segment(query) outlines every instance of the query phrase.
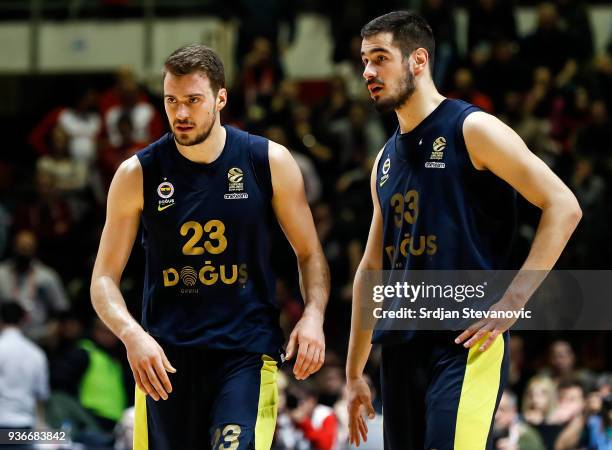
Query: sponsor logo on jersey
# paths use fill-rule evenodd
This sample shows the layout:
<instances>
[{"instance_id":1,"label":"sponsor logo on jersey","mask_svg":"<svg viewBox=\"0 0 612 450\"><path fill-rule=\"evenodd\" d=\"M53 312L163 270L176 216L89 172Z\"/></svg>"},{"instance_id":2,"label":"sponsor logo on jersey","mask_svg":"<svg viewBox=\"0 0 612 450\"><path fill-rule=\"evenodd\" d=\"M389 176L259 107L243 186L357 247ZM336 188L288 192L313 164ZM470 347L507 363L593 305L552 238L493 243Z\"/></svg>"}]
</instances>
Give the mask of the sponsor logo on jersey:
<instances>
[{"instance_id":1,"label":"sponsor logo on jersey","mask_svg":"<svg viewBox=\"0 0 612 450\"><path fill-rule=\"evenodd\" d=\"M158 201L158 206L157 208L158 212L162 212L175 204L175 199L171 198L174 193L174 188L173 184L166 180L168 178L164 178L157 188L157 192L160 198Z\"/></svg>"},{"instance_id":2,"label":"sponsor logo on jersey","mask_svg":"<svg viewBox=\"0 0 612 450\"><path fill-rule=\"evenodd\" d=\"M383 164L382 170L383 176L380 178L379 185L381 187L384 185L389 178L389 173L391 165L391 161L389 157L387 157Z\"/></svg>"}]
</instances>

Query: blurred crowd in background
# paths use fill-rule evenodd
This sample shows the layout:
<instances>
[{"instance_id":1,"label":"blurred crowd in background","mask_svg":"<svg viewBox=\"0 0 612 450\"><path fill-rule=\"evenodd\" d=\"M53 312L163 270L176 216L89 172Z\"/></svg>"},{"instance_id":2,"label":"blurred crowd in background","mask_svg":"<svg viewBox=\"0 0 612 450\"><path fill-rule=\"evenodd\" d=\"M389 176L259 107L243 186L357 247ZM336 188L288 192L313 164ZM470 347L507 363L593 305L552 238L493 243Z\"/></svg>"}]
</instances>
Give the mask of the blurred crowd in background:
<instances>
[{"instance_id":1,"label":"blurred crowd in background","mask_svg":"<svg viewBox=\"0 0 612 450\"><path fill-rule=\"evenodd\" d=\"M3 151L0 160L0 290L2 327L0 338L0 427L48 428L68 431L75 441L70 448L131 449L133 382L121 342L95 317L89 301L89 281L104 218L106 192L118 164L168 131L162 99L141 84L129 67L123 67L108 81L108 77L84 77L55 94L56 105L34 117L21 139L20 157ZM349 333L353 276L366 242L371 216L369 176L375 155L398 126L394 114L379 116L371 107L361 73L359 28L371 18L401 5L386 0L362 8L347 0L316 7L333 22L335 75L327 80L290 80L283 74L282 49L277 47L278 24L294 15L272 1L258 4L240 30L236 51L237 75L229 91L229 104L222 114L222 122L265 136L289 148L302 170L317 230L332 271L332 290L326 320L327 350L326 365L311 379L297 384L287 363L279 375L280 405L274 448L278 450L347 449L347 419L344 404L344 367ZM420 11L432 26L437 41L433 77L444 96L466 100L504 120L574 191L583 209L583 218L557 268L610 269L612 241L607 233L612 211L609 186L612 181L612 125L609 114L612 103L612 41L603 53L594 52L592 31L584 4L571 0L537 3L537 29L520 39L510 3L494 0L468 1L468 53L460 55L455 41L456 21L452 3L446 0L424 0ZM612 364L609 332L525 332L512 334L510 381L494 420L496 448L505 450L550 449L612 449ZM277 295L286 336L302 313L295 258L280 229L275 230L273 263L277 276ZM139 318L144 268L143 250L137 241L120 286L132 313ZM521 200L514 261L517 268L527 252L539 218L539 210ZM382 406L377 399L379 356L375 349L366 370L378 415L371 423L366 449L382 449ZM121 11L121 2L107 2L114 12Z\"/></svg>"}]
</instances>

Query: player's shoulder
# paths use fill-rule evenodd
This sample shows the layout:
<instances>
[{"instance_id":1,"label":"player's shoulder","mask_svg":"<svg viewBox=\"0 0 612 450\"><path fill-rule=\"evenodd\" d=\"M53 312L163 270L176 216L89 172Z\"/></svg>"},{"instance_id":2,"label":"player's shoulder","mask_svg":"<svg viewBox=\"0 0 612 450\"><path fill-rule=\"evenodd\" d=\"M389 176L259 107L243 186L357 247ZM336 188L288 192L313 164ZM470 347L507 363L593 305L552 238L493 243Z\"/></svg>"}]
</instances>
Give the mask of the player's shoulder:
<instances>
[{"instance_id":1,"label":"player's shoulder","mask_svg":"<svg viewBox=\"0 0 612 450\"><path fill-rule=\"evenodd\" d=\"M281 162L281 163L288 160L292 158L290 151L283 145L269 139L268 144L268 156L271 163L276 162L276 163Z\"/></svg>"}]
</instances>

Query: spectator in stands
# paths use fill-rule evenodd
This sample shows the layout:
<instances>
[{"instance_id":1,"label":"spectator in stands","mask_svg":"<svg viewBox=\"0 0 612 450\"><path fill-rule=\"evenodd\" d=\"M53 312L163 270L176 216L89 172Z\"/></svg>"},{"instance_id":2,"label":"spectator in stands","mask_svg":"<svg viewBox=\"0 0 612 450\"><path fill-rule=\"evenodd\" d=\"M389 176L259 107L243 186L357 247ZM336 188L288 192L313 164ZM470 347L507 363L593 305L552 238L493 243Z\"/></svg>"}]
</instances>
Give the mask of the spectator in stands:
<instances>
[{"instance_id":1,"label":"spectator in stands","mask_svg":"<svg viewBox=\"0 0 612 450\"><path fill-rule=\"evenodd\" d=\"M612 395L610 394L603 398L599 397L599 393L595 393L598 397L598 407L589 411L590 413L587 424L588 430L588 449L598 450L602 449L609 450L612 446L612 433L609 432L612 428Z\"/></svg>"},{"instance_id":2,"label":"spectator in stands","mask_svg":"<svg viewBox=\"0 0 612 450\"><path fill-rule=\"evenodd\" d=\"M9 298L15 300L27 313L28 320L24 330L32 339L43 340L49 336L53 327L53 315L68 308L68 300L61 281L57 273L36 258L37 241L36 237L31 231L21 230L15 235L14 244L14 256L6 261L0 264L0 298Z\"/></svg>"},{"instance_id":3,"label":"spectator in stands","mask_svg":"<svg viewBox=\"0 0 612 450\"><path fill-rule=\"evenodd\" d=\"M512 40L516 40L517 34L513 7L512 2L501 0L471 0L468 4L468 52L479 46L485 46L490 47L493 42L501 38L506 38Z\"/></svg>"},{"instance_id":4,"label":"spectator in stands","mask_svg":"<svg viewBox=\"0 0 612 450\"><path fill-rule=\"evenodd\" d=\"M68 145L69 143L69 136L60 125L56 125L52 130L49 137L49 150L48 154L42 155L37 162L37 173L41 175L50 177L53 181L53 185L58 192L69 194L83 190L88 182L86 167L79 163L70 156Z\"/></svg>"},{"instance_id":5,"label":"spectator in stands","mask_svg":"<svg viewBox=\"0 0 612 450\"><path fill-rule=\"evenodd\" d=\"M588 61L593 55L594 48L593 45L593 36L585 1L579 0L556 0L556 4L563 27L569 34L573 45L576 56L582 61Z\"/></svg>"},{"instance_id":6,"label":"spectator in stands","mask_svg":"<svg viewBox=\"0 0 612 450\"><path fill-rule=\"evenodd\" d=\"M337 445L338 421L333 409L331 407L321 404L318 399L319 395L317 391L311 383L307 381L303 381L298 385L293 386L295 394L298 399L298 403L294 408L290 408L289 414L294 423L302 432L305 439L309 441L313 450L335 450Z\"/></svg>"},{"instance_id":7,"label":"spectator in stands","mask_svg":"<svg viewBox=\"0 0 612 450\"><path fill-rule=\"evenodd\" d=\"M129 119L130 132L129 143L142 147L158 139L164 132L164 124L161 116L147 98L142 96L140 88L135 80L126 79L121 84L118 93L119 103L109 107L104 115L104 124L110 146L118 148L126 145L126 118Z\"/></svg>"},{"instance_id":8,"label":"spectator in stands","mask_svg":"<svg viewBox=\"0 0 612 450\"><path fill-rule=\"evenodd\" d=\"M134 137L135 136L132 118L133 115L126 111L117 119L116 128L119 140L109 144L98 153L98 160L99 168L105 190L107 192L114 175L117 169L122 162L132 156L139 150L146 146L146 141L136 141Z\"/></svg>"},{"instance_id":9,"label":"spectator in stands","mask_svg":"<svg viewBox=\"0 0 612 450\"><path fill-rule=\"evenodd\" d=\"M505 96L510 92L521 92L525 90L529 87L529 79L530 73L518 54L518 46L516 42L506 38L500 38L492 44L491 57L479 68L475 68L474 76L476 85L485 93L491 97L495 111L503 111Z\"/></svg>"},{"instance_id":10,"label":"spectator in stands","mask_svg":"<svg viewBox=\"0 0 612 450\"><path fill-rule=\"evenodd\" d=\"M364 90L364 82L362 74L363 70L360 53L361 53L361 37L357 33L350 38L348 47L349 52L347 57L336 64L334 71L337 76L341 77L345 85L349 99L355 101L365 101L369 100L366 88Z\"/></svg>"},{"instance_id":11,"label":"spectator in stands","mask_svg":"<svg viewBox=\"0 0 612 450\"><path fill-rule=\"evenodd\" d=\"M569 185L576 196L584 212L586 220L582 222L574 237L575 247L575 259L572 265L583 268L599 267L606 262L608 255L604 252L597 252L601 247L601 243L606 241L608 233L608 224L599 218L606 215L608 208L606 195L607 187L605 178L595 172L594 158L585 156L589 153L584 152L576 155L574 169Z\"/></svg>"},{"instance_id":12,"label":"spectator in stands","mask_svg":"<svg viewBox=\"0 0 612 450\"><path fill-rule=\"evenodd\" d=\"M530 115L534 115L537 119L549 119L553 108L553 102L557 94L556 90L554 86L550 69L543 66L537 66L533 72L533 83L530 89L527 91L524 103L525 112Z\"/></svg>"},{"instance_id":13,"label":"spectator in stands","mask_svg":"<svg viewBox=\"0 0 612 450\"><path fill-rule=\"evenodd\" d=\"M378 117L372 116L363 104L353 102L348 110L348 115L329 122L328 127L330 135L334 140L334 149L336 150L337 170L340 171L350 170L361 166L363 156L374 158L386 141L384 130Z\"/></svg>"},{"instance_id":14,"label":"spectator in stands","mask_svg":"<svg viewBox=\"0 0 612 450\"><path fill-rule=\"evenodd\" d=\"M330 123L334 121L346 119L348 115L352 103L348 95L346 81L340 76L333 76L329 82L329 95L325 96L322 102L317 105L313 110L314 124L317 130L325 132ZM359 88L363 89L363 83L362 81Z\"/></svg>"},{"instance_id":15,"label":"spectator in stands","mask_svg":"<svg viewBox=\"0 0 612 450\"><path fill-rule=\"evenodd\" d=\"M577 130L574 148L575 152L591 156L598 162L603 162L606 157L609 157L610 152L606 150L606 143L612 142L612 121L610 120L606 104L601 98L588 103L590 108L589 115L589 119L582 127Z\"/></svg>"},{"instance_id":16,"label":"spectator in stands","mask_svg":"<svg viewBox=\"0 0 612 450\"><path fill-rule=\"evenodd\" d=\"M454 90L447 95L452 98L460 99L473 104L488 112L493 113L493 103L491 98L477 89L474 83L473 75L470 69L466 67L464 67L457 70L454 77Z\"/></svg>"},{"instance_id":17,"label":"spectator in stands","mask_svg":"<svg viewBox=\"0 0 612 450\"><path fill-rule=\"evenodd\" d=\"M118 353L120 348L118 340L99 319L95 319L91 331L90 337L79 341L73 350L66 353L62 359L57 359L53 366L54 372L51 376L57 389L78 399L81 406L93 416L102 430L111 432L127 407L126 383L123 368L118 358Z\"/></svg>"},{"instance_id":18,"label":"spectator in stands","mask_svg":"<svg viewBox=\"0 0 612 450\"><path fill-rule=\"evenodd\" d=\"M244 96L244 103L247 111L252 107L256 105L268 105L275 91L276 87L283 77L283 72L280 61L275 52L273 44L265 37L259 36L253 40L251 49L244 58L241 74L241 85Z\"/></svg>"},{"instance_id":19,"label":"spectator in stands","mask_svg":"<svg viewBox=\"0 0 612 450\"><path fill-rule=\"evenodd\" d=\"M585 395L583 386L578 382L574 380L569 380L561 383L558 388L559 401L557 409L550 417L549 422L554 425L560 425L561 429L553 442L545 438L545 442L549 445L554 442L554 449L568 449L583 448L586 444L586 437L584 433L585 421Z\"/></svg>"},{"instance_id":20,"label":"spectator in stands","mask_svg":"<svg viewBox=\"0 0 612 450\"><path fill-rule=\"evenodd\" d=\"M576 375L576 358L574 350L568 341L559 339L555 341L550 345L549 352L549 365L551 369L551 375L554 382L558 384L568 380L573 379Z\"/></svg>"},{"instance_id":21,"label":"spectator in stands","mask_svg":"<svg viewBox=\"0 0 612 450\"><path fill-rule=\"evenodd\" d=\"M67 199L62 197L56 187L54 178L46 172L36 173L36 191L31 199L20 203L15 210L14 219L14 229L27 229L33 232L38 242L38 252L42 261L59 271L63 278L67 281L68 275L75 269L74 256L82 256L82 252L71 244L75 241L78 224L82 216L76 214Z\"/></svg>"},{"instance_id":22,"label":"spectator in stands","mask_svg":"<svg viewBox=\"0 0 612 450\"><path fill-rule=\"evenodd\" d=\"M132 68L128 66L123 66L118 68L115 74L115 83L110 87L102 92L99 99L99 106L100 114L103 118L110 108L121 104L121 100L122 94L125 89L130 89L137 81ZM138 99L141 101L149 101L148 96L140 89Z\"/></svg>"},{"instance_id":23,"label":"spectator in stands","mask_svg":"<svg viewBox=\"0 0 612 450\"><path fill-rule=\"evenodd\" d=\"M550 377L541 375L532 377L526 387L522 403L522 415L528 424L535 426L545 423L556 408L557 396L555 384Z\"/></svg>"},{"instance_id":24,"label":"spectator in stands","mask_svg":"<svg viewBox=\"0 0 612 450\"><path fill-rule=\"evenodd\" d=\"M59 114L57 122L68 135L68 147L70 155L73 159L84 166L88 172L90 167L96 156L97 152L98 139L102 130L102 121L98 111L98 97L95 90L88 88L84 92L77 96L76 100L72 106L66 108Z\"/></svg>"},{"instance_id":25,"label":"spectator in stands","mask_svg":"<svg viewBox=\"0 0 612 450\"><path fill-rule=\"evenodd\" d=\"M0 428L7 428L40 429L45 427L44 411L43 405L49 394L48 373L47 362L44 352L39 347L24 336L21 330L25 317L25 310L16 302L5 301L0 304L0 360L1 364L0 377Z\"/></svg>"},{"instance_id":26,"label":"spectator in stands","mask_svg":"<svg viewBox=\"0 0 612 450\"><path fill-rule=\"evenodd\" d=\"M545 450L544 445L537 431L531 426L523 421L518 413L517 398L515 394L508 390L504 390L497 411L494 418L493 433L494 448L500 450Z\"/></svg>"},{"instance_id":27,"label":"spectator in stands","mask_svg":"<svg viewBox=\"0 0 612 450\"><path fill-rule=\"evenodd\" d=\"M436 45L433 57L433 79L436 86L443 86L452 65L457 57L455 11L454 0L427 0L423 2L421 9L421 14L432 28Z\"/></svg>"},{"instance_id":28,"label":"spectator in stands","mask_svg":"<svg viewBox=\"0 0 612 450\"><path fill-rule=\"evenodd\" d=\"M527 36L521 44L521 52L524 59L533 66L537 65L545 66L554 74L559 73L570 59L576 56L571 37L563 28L560 19L558 10L554 3L547 2L543 2L538 5L538 25L536 30L531 34ZM486 22L484 26L490 26Z\"/></svg>"},{"instance_id":29,"label":"spectator in stands","mask_svg":"<svg viewBox=\"0 0 612 450\"><path fill-rule=\"evenodd\" d=\"M133 450L134 426L135 411L133 406L124 411L122 417L114 431L115 437L115 441L114 450Z\"/></svg>"},{"instance_id":30,"label":"spectator in stands","mask_svg":"<svg viewBox=\"0 0 612 450\"><path fill-rule=\"evenodd\" d=\"M299 400L289 385L288 378L283 371L279 371L278 376L277 383L279 395L277 419L274 441L272 446L272 450L311 450L310 442L305 438L303 433L294 423L290 415L292 410L297 408Z\"/></svg>"}]
</instances>

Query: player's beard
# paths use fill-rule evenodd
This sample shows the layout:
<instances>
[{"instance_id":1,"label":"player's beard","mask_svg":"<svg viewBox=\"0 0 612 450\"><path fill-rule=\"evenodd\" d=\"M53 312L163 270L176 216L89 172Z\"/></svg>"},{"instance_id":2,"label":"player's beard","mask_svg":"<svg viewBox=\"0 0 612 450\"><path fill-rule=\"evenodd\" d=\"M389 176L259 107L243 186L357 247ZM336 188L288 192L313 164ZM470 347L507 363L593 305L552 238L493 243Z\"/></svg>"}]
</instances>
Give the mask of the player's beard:
<instances>
[{"instance_id":1,"label":"player's beard","mask_svg":"<svg viewBox=\"0 0 612 450\"><path fill-rule=\"evenodd\" d=\"M179 144L183 146L192 146L200 144L204 142L209 136L215 123L216 119L216 113L217 115L216 109L213 108L213 112L212 119L207 129L203 132L197 135L192 139L181 139L177 133L173 132L175 140Z\"/></svg>"},{"instance_id":2,"label":"player's beard","mask_svg":"<svg viewBox=\"0 0 612 450\"><path fill-rule=\"evenodd\" d=\"M416 89L414 76L410 70L406 67L406 76L401 79L399 85L399 92L394 96L385 99L381 98L378 100L374 100L375 109L380 113L384 113L401 108L411 97Z\"/></svg>"}]
</instances>

